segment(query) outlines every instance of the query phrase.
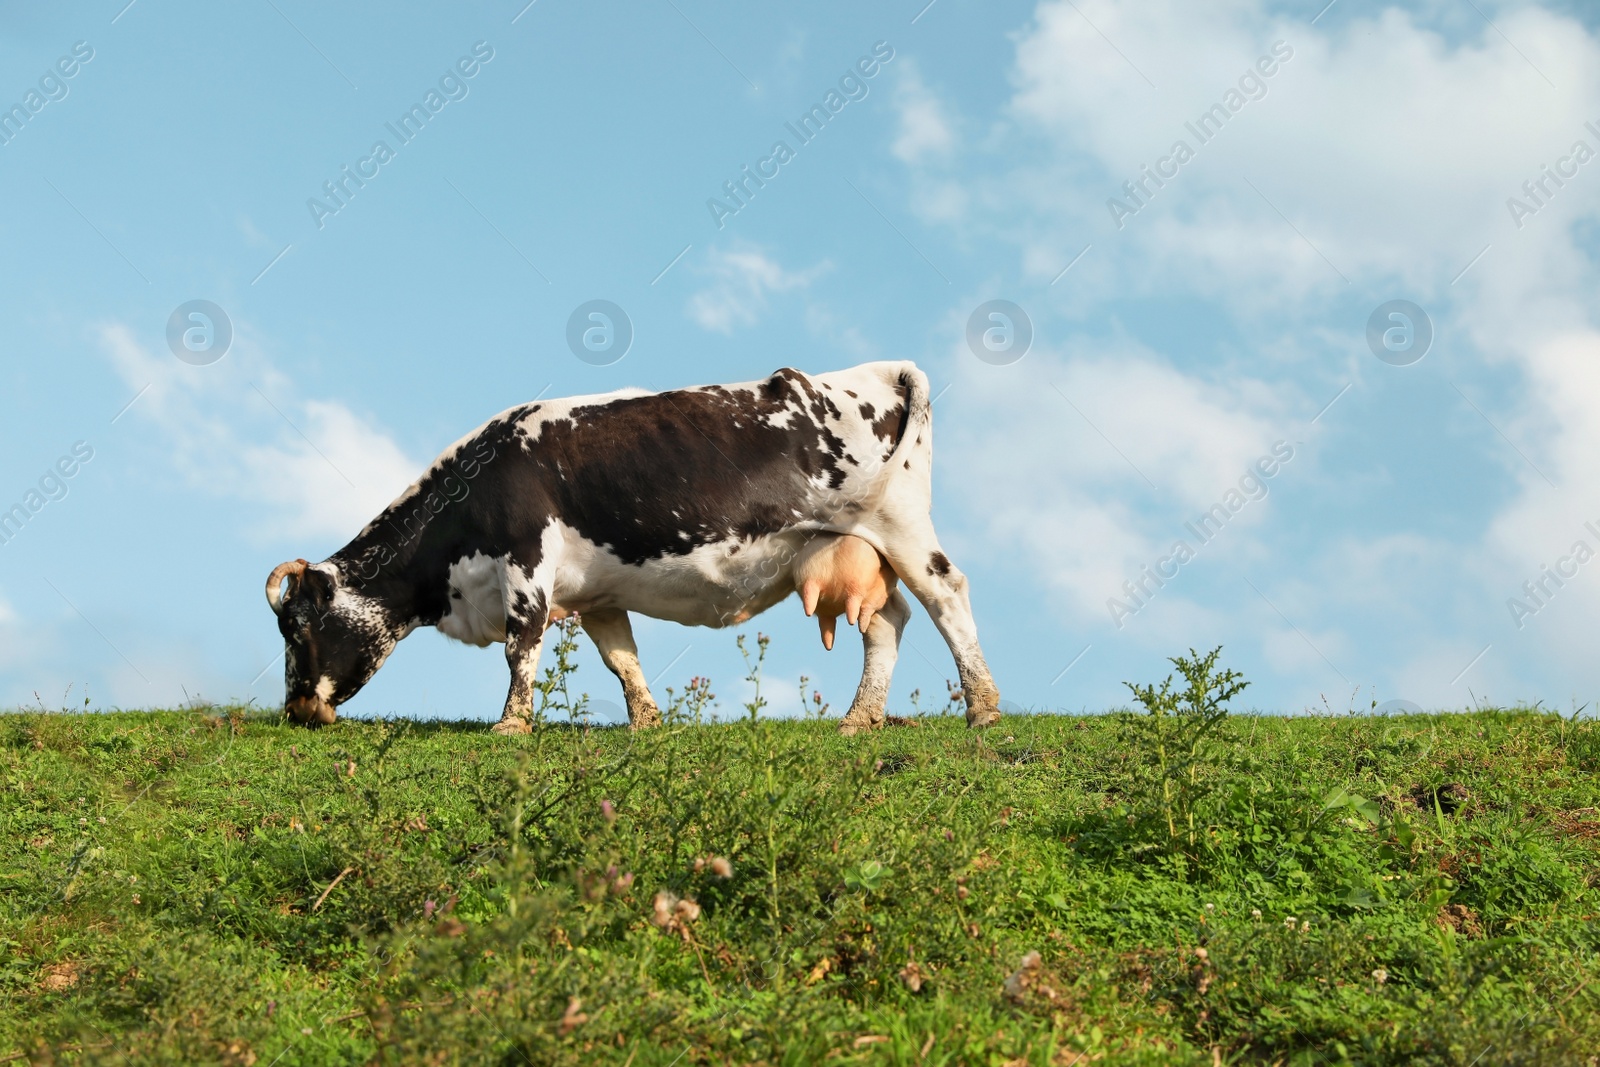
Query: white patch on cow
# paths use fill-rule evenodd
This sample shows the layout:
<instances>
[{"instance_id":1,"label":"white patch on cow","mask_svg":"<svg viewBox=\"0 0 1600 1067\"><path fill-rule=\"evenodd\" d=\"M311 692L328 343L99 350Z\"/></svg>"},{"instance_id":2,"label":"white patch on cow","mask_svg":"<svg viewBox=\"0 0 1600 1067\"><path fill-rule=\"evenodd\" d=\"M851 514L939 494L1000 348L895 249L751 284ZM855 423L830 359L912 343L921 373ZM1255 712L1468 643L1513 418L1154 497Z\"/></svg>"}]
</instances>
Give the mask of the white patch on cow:
<instances>
[{"instance_id":1,"label":"white patch on cow","mask_svg":"<svg viewBox=\"0 0 1600 1067\"><path fill-rule=\"evenodd\" d=\"M545 591L552 608L563 613L621 609L687 625L724 626L739 623L775 605L794 591L792 569L800 548L821 529L797 529L769 537L720 541L696 547L689 552L632 565L621 562L609 548L592 543L567 524L553 520L541 537L541 561L531 576L515 572L508 582L514 588Z\"/></svg>"},{"instance_id":2,"label":"white patch on cow","mask_svg":"<svg viewBox=\"0 0 1600 1067\"><path fill-rule=\"evenodd\" d=\"M332 679L324 676L319 679L315 689L315 694L321 701L326 702L330 701L333 695L334 685Z\"/></svg>"},{"instance_id":3,"label":"white patch on cow","mask_svg":"<svg viewBox=\"0 0 1600 1067\"><path fill-rule=\"evenodd\" d=\"M504 582L505 562L504 557L492 557L476 552L451 565L448 575L448 611L436 626L439 631L449 637L467 644L483 647L506 639Z\"/></svg>"},{"instance_id":4,"label":"white patch on cow","mask_svg":"<svg viewBox=\"0 0 1600 1067\"><path fill-rule=\"evenodd\" d=\"M335 565L325 562L312 567L326 573L334 579L335 591L331 606L332 613L355 624L365 633L384 634L391 628L388 614L379 602L349 588Z\"/></svg>"}]
</instances>

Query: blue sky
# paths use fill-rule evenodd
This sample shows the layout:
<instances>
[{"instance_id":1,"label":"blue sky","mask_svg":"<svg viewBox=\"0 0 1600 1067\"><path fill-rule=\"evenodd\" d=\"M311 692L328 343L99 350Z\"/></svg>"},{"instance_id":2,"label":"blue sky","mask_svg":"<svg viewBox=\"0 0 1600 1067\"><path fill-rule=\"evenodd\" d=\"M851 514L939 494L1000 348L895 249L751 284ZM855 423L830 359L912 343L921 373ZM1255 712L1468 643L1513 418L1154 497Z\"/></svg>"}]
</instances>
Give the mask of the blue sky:
<instances>
[{"instance_id":1,"label":"blue sky","mask_svg":"<svg viewBox=\"0 0 1600 1067\"><path fill-rule=\"evenodd\" d=\"M150 707L204 698L281 700L280 639L259 590L273 564L335 551L448 444L492 414L528 397L755 379L784 364L819 371L875 359L916 359L935 382L935 523L972 583L980 631L1004 698L1024 708L1099 709L1124 702L1123 682L1160 676L1166 655L1216 644L1254 683L1248 703L1287 712L1406 699L1433 709L1519 700L1566 708L1597 696L1591 640L1600 605L1600 422L1600 158L1600 64L1600 28L1576 3L1307 3L1074 0L736 5L693 0L389 5L380 16L285 0L202 6L113 2L2 8L0 106L23 105L0 150L5 284L0 285L0 508L38 506L0 549L0 705L61 702ZM507 683L503 658L423 631L409 639L345 713L495 718ZM859 643L825 653L793 600L747 626L774 634L768 694L783 712L805 673L842 709L859 674ZM733 634L636 620L645 667L658 689L709 674L727 705L742 695ZM568 315L594 298L622 306L636 334L625 359L595 367L566 348ZM1034 328L1030 350L1005 366L978 359L965 338L973 310L997 298L1020 306ZM234 336L221 360L196 367L168 350L167 319L193 299L222 307ZM943 690L954 665L921 611L909 631L890 704ZM1434 334L1426 355L1381 361L1367 342L1368 318L1394 299L1420 306ZM891 54L808 144L787 130L876 48ZM794 154L734 215L707 205L782 140ZM439 109L407 143L387 129L432 89ZM349 167L370 175L334 214L323 186ZM586 657L584 686L621 718L613 679ZM1227 521L1203 543L1189 525L1218 504ZM1203 141L1189 127L1219 103L1226 121Z\"/></svg>"}]
</instances>

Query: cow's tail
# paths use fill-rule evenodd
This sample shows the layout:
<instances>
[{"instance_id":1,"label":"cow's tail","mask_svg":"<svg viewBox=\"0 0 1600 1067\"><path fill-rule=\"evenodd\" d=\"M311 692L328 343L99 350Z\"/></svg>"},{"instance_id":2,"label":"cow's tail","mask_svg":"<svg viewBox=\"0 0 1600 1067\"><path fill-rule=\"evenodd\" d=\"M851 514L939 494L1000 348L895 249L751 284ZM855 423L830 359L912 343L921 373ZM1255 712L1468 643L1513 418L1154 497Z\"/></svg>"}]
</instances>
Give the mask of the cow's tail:
<instances>
[{"instance_id":1,"label":"cow's tail","mask_svg":"<svg viewBox=\"0 0 1600 1067\"><path fill-rule=\"evenodd\" d=\"M906 413L900 435L887 465L890 476L908 462L911 452L917 449L931 449L932 417L932 404L930 383L925 373L912 362L901 363L896 384L906 398Z\"/></svg>"}]
</instances>

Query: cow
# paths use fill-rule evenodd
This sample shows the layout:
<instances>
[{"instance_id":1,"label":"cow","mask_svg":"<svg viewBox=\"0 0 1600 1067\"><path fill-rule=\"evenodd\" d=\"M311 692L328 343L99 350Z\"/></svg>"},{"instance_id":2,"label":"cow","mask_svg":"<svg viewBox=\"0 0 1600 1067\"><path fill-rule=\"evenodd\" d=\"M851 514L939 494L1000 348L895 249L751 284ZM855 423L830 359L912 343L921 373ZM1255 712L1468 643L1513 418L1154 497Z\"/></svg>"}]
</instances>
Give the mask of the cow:
<instances>
[{"instance_id":1,"label":"cow","mask_svg":"<svg viewBox=\"0 0 1600 1067\"><path fill-rule=\"evenodd\" d=\"M265 589L286 645L286 715L298 724L324 724L371 679L400 640L422 625L477 647L503 641L512 681L495 733L529 733L542 638L549 624L575 614L622 686L632 728L658 724L661 716L640 667L628 613L716 628L742 623L796 592L796 560L843 536L868 545L927 610L955 659L969 727L987 727L999 719L999 696L980 647L966 579L941 548L931 520L932 411L927 376L912 362L879 362L813 375L784 367L762 381L651 392L638 389L521 404L496 416L452 446L347 545L319 564L297 559L274 568ZM909 606L903 593L880 576L884 592L864 630L864 675L839 731L848 734L880 726Z\"/></svg>"}]
</instances>

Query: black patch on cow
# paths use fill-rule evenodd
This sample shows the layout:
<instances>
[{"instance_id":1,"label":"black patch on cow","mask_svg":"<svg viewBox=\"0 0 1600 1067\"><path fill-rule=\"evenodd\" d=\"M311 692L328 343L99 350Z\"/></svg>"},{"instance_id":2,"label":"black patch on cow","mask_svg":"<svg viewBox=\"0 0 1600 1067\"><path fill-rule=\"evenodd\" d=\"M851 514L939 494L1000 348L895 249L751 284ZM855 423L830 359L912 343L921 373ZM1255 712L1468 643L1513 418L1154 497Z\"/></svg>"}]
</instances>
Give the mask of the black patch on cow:
<instances>
[{"instance_id":1,"label":"black patch on cow","mask_svg":"<svg viewBox=\"0 0 1600 1067\"><path fill-rule=\"evenodd\" d=\"M869 402L862 402L858 408L861 418L869 423L873 421L875 413L875 407Z\"/></svg>"},{"instance_id":2,"label":"black patch on cow","mask_svg":"<svg viewBox=\"0 0 1600 1067\"><path fill-rule=\"evenodd\" d=\"M862 404L862 414L864 419L871 421L873 433L881 440L892 446L903 439L910 412L910 406L908 402L888 408L875 421L872 416L872 405Z\"/></svg>"},{"instance_id":3,"label":"black patch on cow","mask_svg":"<svg viewBox=\"0 0 1600 1067\"><path fill-rule=\"evenodd\" d=\"M904 462L904 469L909 470L912 468L908 460Z\"/></svg>"},{"instance_id":4,"label":"black patch on cow","mask_svg":"<svg viewBox=\"0 0 1600 1067\"><path fill-rule=\"evenodd\" d=\"M951 570L951 564L948 558L940 551L936 551L931 554L928 570L929 574L938 577L947 577Z\"/></svg>"},{"instance_id":5,"label":"black patch on cow","mask_svg":"<svg viewBox=\"0 0 1600 1067\"><path fill-rule=\"evenodd\" d=\"M848 389L844 390L846 394L853 399L857 399L858 395L855 391Z\"/></svg>"},{"instance_id":6,"label":"black patch on cow","mask_svg":"<svg viewBox=\"0 0 1600 1067\"><path fill-rule=\"evenodd\" d=\"M334 579L319 569L312 568L306 570L300 582L298 591L309 603L311 607L318 612L326 612L330 606L335 592Z\"/></svg>"}]
</instances>

